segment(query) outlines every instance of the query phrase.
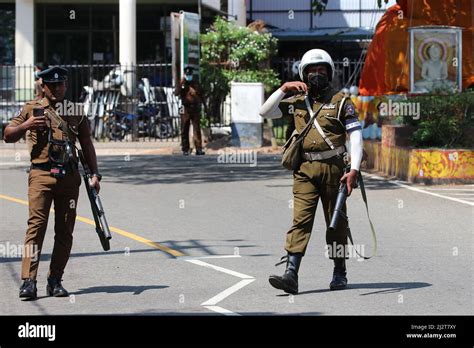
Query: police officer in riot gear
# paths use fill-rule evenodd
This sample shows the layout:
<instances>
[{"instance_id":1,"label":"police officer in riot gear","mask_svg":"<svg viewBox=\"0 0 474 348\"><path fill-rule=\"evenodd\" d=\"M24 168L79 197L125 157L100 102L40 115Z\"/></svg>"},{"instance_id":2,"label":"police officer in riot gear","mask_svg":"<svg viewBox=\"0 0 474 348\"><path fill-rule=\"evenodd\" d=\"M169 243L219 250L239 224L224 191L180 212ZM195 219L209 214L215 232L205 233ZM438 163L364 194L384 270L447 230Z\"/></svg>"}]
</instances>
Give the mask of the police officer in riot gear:
<instances>
[{"instance_id":1,"label":"police officer in riot gear","mask_svg":"<svg viewBox=\"0 0 474 348\"><path fill-rule=\"evenodd\" d=\"M355 186L363 152L361 128L353 102L331 86L331 82L334 77L334 63L326 50L314 49L304 53L299 68L299 74L302 81L287 82L271 95L261 108L260 115L267 118L278 118L284 116L294 117L296 131L300 133L309 121L312 113L318 112L314 122L303 141L302 148L303 163L293 174L294 213L293 224L287 233L285 249L287 253L279 264L286 262L286 270L282 276L273 275L268 279L272 286L291 294L298 294L298 271L311 235L318 201L321 198L326 224L330 223L341 182L347 184L349 196ZM346 269L348 221L342 220L332 233L326 232L326 238L328 257L334 261L333 277L330 283L330 290L344 289L347 285ZM349 136L351 146L350 153L351 160L350 169L345 174L345 167L347 167L345 141ZM297 93L293 98L283 99L288 92Z\"/></svg>"}]
</instances>

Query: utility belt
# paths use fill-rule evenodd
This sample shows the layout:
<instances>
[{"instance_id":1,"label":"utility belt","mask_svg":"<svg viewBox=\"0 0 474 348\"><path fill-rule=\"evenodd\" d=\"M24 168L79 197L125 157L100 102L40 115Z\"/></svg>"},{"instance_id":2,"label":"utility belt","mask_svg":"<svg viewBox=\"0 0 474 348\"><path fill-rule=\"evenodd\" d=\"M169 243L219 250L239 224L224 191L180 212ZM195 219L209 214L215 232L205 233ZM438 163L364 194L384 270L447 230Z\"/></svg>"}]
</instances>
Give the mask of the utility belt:
<instances>
[{"instance_id":1,"label":"utility belt","mask_svg":"<svg viewBox=\"0 0 474 348\"><path fill-rule=\"evenodd\" d=\"M347 151L344 145L343 145L331 150L315 152L303 152L303 159L307 161L319 161L331 158L336 156L340 156L347 152Z\"/></svg>"},{"instance_id":2,"label":"utility belt","mask_svg":"<svg viewBox=\"0 0 474 348\"><path fill-rule=\"evenodd\" d=\"M74 161L69 161L69 163L62 165L55 164L54 166L51 162L39 163L31 163L30 169L36 169L50 172L52 176L57 177L71 173L78 170L78 163L72 162Z\"/></svg>"}]
</instances>

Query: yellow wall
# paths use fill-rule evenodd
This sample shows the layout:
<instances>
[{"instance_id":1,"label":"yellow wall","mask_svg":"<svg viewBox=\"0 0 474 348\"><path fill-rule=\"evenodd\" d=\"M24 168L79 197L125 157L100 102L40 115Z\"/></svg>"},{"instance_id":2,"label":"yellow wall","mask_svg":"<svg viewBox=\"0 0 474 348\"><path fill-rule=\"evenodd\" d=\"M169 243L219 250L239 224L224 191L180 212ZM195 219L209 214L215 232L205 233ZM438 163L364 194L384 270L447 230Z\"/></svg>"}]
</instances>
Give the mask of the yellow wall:
<instances>
[{"instance_id":1,"label":"yellow wall","mask_svg":"<svg viewBox=\"0 0 474 348\"><path fill-rule=\"evenodd\" d=\"M407 180L413 182L417 182L426 180L443 181L449 182L450 181L474 182L474 150L467 150L419 149L413 149L395 146L394 147L384 146L378 141L365 140L364 147L369 157L366 168L382 172L387 175L394 176L402 180Z\"/></svg>"}]
</instances>

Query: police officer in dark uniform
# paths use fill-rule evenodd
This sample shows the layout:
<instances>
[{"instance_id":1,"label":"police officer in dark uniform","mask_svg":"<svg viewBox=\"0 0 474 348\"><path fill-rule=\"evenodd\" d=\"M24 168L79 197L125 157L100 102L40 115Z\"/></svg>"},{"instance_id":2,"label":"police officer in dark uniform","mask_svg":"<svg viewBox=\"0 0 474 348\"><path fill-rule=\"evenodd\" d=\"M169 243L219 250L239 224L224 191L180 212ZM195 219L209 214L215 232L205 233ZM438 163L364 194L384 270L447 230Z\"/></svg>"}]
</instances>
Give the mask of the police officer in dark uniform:
<instances>
[{"instance_id":1,"label":"police officer in dark uniform","mask_svg":"<svg viewBox=\"0 0 474 348\"><path fill-rule=\"evenodd\" d=\"M203 155L205 154L202 148L202 141L200 125L201 109L201 105L203 102L203 97L201 88L193 73L194 69L191 67L186 67L184 70L184 75L180 82L176 86L175 91L175 95L181 98L183 109L181 113L181 143L183 155L189 155L190 150L189 133L190 124L192 123L193 127L193 138L196 151L196 155Z\"/></svg>"},{"instance_id":2,"label":"police officer in dark uniform","mask_svg":"<svg viewBox=\"0 0 474 348\"><path fill-rule=\"evenodd\" d=\"M304 54L299 67L301 81L287 82L268 98L260 110L260 116L270 118L278 118L284 116L293 116L296 130L300 134L316 111L315 119L304 139L302 145L303 164L293 172L294 217L292 227L287 231L285 248L288 254L281 259L286 263L286 270L282 276L273 275L268 279L272 286L291 294L298 294L298 273L301 261L306 251L312 230L318 202L321 198L326 224L330 224L341 182L347 184L349 196L355 186L362 157L362 135L357 113L350 99L345 97L330 85L334 75L334 64L328 53L319 49L313 49ZM333 277L330 283L330 290L344 289L347 285L346 268L348 225L346 220L341 219L335 231L326 231L326 238L328 257L334 261ZM350 150L351 164L350 171L344 174L346 153L345 142L350 137ZM287 92L297 93L296 97L284 99Z\"/></svg>"},{"instance_id":3,"label":"police officer in dark uniform","mask_svg":"<svg viewBox=\"0 0 474 348\"><path fill-rule=\"evenodd\" d=\"M62 277L71 252L78 196L81 179L78 169L78 159L75 146L76 138L80 143L86 160L93 174L90 184L98 191L100 190L99 182L101 178L98 170L95 150L91 140L88 122L85 116L64 114L73 108L59 108L64 101L67 84L67 70L60 67L51 67L36 74L41 81L43 97L26 103L5 129L4 140L9 143L17 142L25 135L31 158L31 166L28 181L29 218L25 241L25 250L38 250L36 254L23 254L21 277L23 281L19 295L23 299L35 299L37 295L36 279L41 251L49 217L50 207L54 201L55 236L46 289L48 295L58 297L68 296L68 292L62 285ZM58 113L62 109L63 115Z\"/></svg>"}]
</instances>

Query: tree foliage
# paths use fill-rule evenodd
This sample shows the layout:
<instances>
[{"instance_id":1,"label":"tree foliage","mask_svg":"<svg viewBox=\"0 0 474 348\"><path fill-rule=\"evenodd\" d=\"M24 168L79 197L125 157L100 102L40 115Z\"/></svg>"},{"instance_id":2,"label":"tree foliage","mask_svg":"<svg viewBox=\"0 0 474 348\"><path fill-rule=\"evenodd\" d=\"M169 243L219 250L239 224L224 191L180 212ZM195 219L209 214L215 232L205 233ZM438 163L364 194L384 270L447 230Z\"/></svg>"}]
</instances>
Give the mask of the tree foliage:
<instances>
[{"instance_id":1,"label":"tree foliage","mask_svg":"<svg viewBox=\"0 0 474 348\"><path fill-rule=\"evenodd\" d=\"M420 120L414 120L404 117L402 122L417 127L412 138L412 145L416 147L439 147L443 148L472 147L473 143L472 135L474 126L474 91L464 91L466 92L446 95L434 95L418 96L409 98L409 102L414 103L420 103Z\"/></svg>"},{"instance_id":2,"label":"tree foliage","mask_svg":"<svg viewBox=\"0 0 474 348\"><path fill-rule=\"evenodd\" d=\"M245 27L239 27L233 22L217 16L215 21L205 34L201 34L201 84L204 91L207 106L206 111L215 118L220 114L220 107L230 91L230 82L262 82L265 86L265 90L269 92L280 84L277 73L270 68L270 58L277 52L277 39L265 32L258 32Z\"/></svg>"}]
</instances>

